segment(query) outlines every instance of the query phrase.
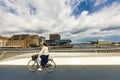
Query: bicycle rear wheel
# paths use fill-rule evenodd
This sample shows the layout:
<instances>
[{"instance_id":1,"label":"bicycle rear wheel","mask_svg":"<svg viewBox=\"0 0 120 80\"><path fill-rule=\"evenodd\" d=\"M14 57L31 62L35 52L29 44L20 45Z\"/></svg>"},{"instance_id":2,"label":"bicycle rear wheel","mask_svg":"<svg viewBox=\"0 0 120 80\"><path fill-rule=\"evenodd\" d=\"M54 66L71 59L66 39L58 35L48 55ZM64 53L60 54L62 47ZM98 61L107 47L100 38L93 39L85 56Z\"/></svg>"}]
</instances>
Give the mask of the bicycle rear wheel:
<instances>
[{"instance_id":1,"label":"bicycle rear wheel","mask_svg":"<svg viewBox=\"0 0 120 80\"><path fill-rule=\"evenodd\" d=\"M38 69L38 65L37 61L31 60L30 60L27 65L29 70L32 71L36 71Z\"/></svg>"},{"instance_id":2,"label":"bicycle rear wheel","mask_svg":"<svg viewBox=\"0 0 120 80\"><path fill-rule=\"evenodd\" d=\"M48 63L46 64L45 69L47 72L51 72L55 71L56 67L56 65L54 61L52 60L48 60Z\"/></svg>"}]
</instances>

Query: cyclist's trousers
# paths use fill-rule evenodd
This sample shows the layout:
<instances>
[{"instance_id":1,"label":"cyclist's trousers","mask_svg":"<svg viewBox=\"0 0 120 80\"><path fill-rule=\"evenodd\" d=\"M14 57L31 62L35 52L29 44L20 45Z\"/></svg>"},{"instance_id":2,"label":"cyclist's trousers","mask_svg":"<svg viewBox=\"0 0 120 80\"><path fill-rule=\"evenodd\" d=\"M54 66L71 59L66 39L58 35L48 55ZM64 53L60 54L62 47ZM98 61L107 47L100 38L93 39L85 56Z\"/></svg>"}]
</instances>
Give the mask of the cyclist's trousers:
<instances>
[{"instance_id":1,"label":"cyclist's trousers","mask_svg":"<svg viewBox=\"0 0 120 80\"><path fill-rule=\"evenodd\" d=\"M41 66L43 67L47 64L48 60L48 56L50 55L42 55L40 56L41 60Z\"/></svg>"}]
</instances>

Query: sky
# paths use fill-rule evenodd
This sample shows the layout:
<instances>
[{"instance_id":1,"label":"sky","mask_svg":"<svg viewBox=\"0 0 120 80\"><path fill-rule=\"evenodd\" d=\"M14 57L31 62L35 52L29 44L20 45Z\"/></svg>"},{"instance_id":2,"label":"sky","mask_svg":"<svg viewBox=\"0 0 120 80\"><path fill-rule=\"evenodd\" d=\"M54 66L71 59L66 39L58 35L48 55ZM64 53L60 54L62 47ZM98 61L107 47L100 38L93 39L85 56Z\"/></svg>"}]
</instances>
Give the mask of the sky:
<instances>
[{"instance_id":1,"label":"sky","mask_svg":"<svg viewBox=\"0 0 120 80\"><path fill-rule=\"evenodd\" d=\"M52 34L60 34L62 39L71 39L73 43L74 42L83 42L94 41L100 39L108 41L119 42L120 42L120 0L0 0L0 36L7 36L11 37L12 35L21 34L38 34L39 36L43 36L47 39L49 39L49 35Z\"/></svg>"}]
</instances>

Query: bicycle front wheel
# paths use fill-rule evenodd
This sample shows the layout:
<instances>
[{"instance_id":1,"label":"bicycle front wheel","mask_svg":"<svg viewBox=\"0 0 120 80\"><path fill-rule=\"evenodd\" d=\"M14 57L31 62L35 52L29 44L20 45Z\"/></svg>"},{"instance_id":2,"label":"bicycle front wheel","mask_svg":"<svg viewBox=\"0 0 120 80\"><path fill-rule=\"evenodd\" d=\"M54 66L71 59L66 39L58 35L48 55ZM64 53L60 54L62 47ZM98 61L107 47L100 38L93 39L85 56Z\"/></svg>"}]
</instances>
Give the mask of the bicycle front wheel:
<instances>
[{"instance_id":1,"label":"bicycle front wheel","mask_svg":"<svg viewBox=\"0 0 120 80\"><path fill-rule=\"evenodd\" d=\"M48 62L45 67L47 68L45 69L47 72L51 72L55 71L56 67L56 65L54 61L52 60L48 60Z\"/></svg>"},{"instance_id":2,"label":"bicycle front wheel","mask_svg":"<svg viewBox=\"0 0 120 80\"><path fill-rule=\"evenodd\" d=\"M38 65L37 61L31 60L30 60L27 65L29 70L32 71L36 71L38 69Z\"/></svg>"}]
</instances>

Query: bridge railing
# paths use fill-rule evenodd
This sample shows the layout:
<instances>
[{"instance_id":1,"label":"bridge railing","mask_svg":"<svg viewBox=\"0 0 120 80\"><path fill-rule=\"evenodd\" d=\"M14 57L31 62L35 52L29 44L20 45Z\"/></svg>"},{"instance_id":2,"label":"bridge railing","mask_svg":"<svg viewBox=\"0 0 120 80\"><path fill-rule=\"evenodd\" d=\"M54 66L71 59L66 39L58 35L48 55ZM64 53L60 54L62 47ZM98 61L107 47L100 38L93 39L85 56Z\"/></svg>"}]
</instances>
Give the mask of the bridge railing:
<instances>
[{"instance_id":1,"label":"bridge railing","mask_svg":"<svg viewBox=\"0 0 120 80\"><path fill-rule=\"evenodd\" d=\"M96 57L105 56L120 56L120 48L116 48L118 49L71 49L57 50L50 50L50 52L49 52L51 56L56 57L93 57L98 56ZM30 50L32 51L26 50L28 51L0 51L0 61L2 59L11 57L22 54L29 54L30 53L35 54L39 54L39 51L41 50Z\"/></svg>"},{"instance_id":2,"label":"bridge railing","mask_svg":"<svg viewBox=\"0 0 120 80\"><path fill-rule=\"evenodd\" d=\"M88 53L86 52L91 53L120 53L120 48L116 48L104 49L74 49L70 48L72 49L53 49L49 51L52 52L85 52Z\"/></svg>"}]
</instances>

